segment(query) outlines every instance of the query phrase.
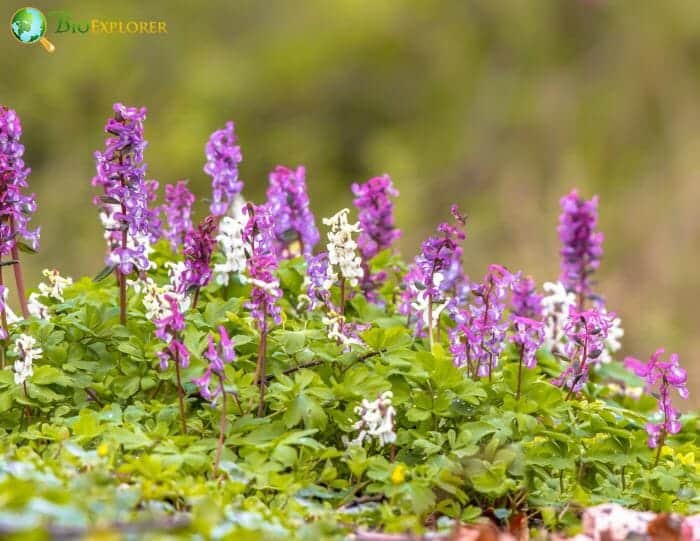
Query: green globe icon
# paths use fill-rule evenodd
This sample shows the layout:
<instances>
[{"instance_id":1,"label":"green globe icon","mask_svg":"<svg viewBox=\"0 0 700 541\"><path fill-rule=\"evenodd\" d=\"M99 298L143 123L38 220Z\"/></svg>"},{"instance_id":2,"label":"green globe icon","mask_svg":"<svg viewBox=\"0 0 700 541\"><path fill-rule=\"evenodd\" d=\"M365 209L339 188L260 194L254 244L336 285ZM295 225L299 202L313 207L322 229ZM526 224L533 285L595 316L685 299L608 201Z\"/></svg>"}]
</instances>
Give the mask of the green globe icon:
<instances>
[{"instance_id":1,"label":"green globe icon","mask_svg":"<svg viewBox=\"0 0 700 541\"><path fill-rule=\"evenodd\" d=\"M52 52L55 48L47 39L43 37L46 32L47 26L47 22L43 13L39 10L33 7L25 7L16 11L11 20L11 31L15 38L22 43L27 44L32 44L39 41L48 52Z\"/></svg>"}]
</instances>

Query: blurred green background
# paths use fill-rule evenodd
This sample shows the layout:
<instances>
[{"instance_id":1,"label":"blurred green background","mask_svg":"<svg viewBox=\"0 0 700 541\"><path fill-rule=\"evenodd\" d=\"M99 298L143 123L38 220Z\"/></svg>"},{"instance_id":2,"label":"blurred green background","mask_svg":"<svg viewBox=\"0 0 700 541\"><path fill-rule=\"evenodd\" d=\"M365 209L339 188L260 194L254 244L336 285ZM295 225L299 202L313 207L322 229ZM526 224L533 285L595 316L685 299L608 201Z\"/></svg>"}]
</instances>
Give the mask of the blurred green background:
<instances>
[{"instance_id":1,"label":"blurred green background","mask_svg":"<svg viewBox=\"0 0 700 541\"><path fill-rule=\"evenodd\" d=\"M164 36L53 34L56 18L49 16L49 37L58 48L54 54L15 42L8 30L0 34L0 102L17 109L23 120L32 187L40 207L34 222L42 227L41 254L26 258L29 285L37 284L42 267L55 267L72 276L97 273L104 259L101 231L92 201L93 151L103 147L103 125L114 101L147 106L148 171L162 183L188 177L197 194L207 196L210 179L202 172L204 144L211 132L233 118L245 156L241 172L247 198L263 199L268 173L276 164L305 164L313 207L319 217L351 204L349 184L387 171L402 193L396 206L403 254L410 257L456 201L469 215L469 237L465 247L467 273L474 278L482 276L489 261L528 271L540 282L558 277L556 225L559 197L575 185L584 195L601 194L601 226L607 236L599 288L622 318L626 332L623 353L645 358L660 344L679 353L693 380L692 405L700 405L699 327L700 197L700 3L692 1L516 0L453 1L337 0L276 1L272 0L138 1L37 0L34 5L46 12L66 9L77 22L93 19L165 19L169 32ZM26 1L3 0L1 17L9 18ZM198 203L200 218L206 205Z\"/></svg>"}]
</instances>

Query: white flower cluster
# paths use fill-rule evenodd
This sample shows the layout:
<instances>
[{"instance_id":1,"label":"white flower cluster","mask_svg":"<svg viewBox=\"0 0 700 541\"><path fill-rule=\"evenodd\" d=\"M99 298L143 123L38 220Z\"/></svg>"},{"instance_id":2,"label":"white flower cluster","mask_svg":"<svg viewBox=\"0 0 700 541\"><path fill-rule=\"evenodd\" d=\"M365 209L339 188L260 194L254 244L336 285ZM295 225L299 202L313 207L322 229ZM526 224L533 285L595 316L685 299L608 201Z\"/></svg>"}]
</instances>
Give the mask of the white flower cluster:
<instances>
[{"instance_id":1,"label":"white flower cluster","mask_svg":"<svg viewBox=\"0 0 700 541\"><path fill-rule=\"evenodd\" d=\"M49 311L48 307L39 300L39 295L36 293L32 293L29 297L27 307L30 315L39 318L37 319L49 320Z\"/></svg>"},{"instance_id":2,"label":"white flower cluster","mask_svg":"<svg viewBox=\"0 0 700 541\"><path fill-rule=\"evenodd\" d=\"M6 315L7 323L11 324L19 322L21 319L13 311L8 304L9 289L5 286L2 290L3 294L3 300L2 304Z\"/></svg>"},{"instance_id":3,"label":"white flower cluster","mask_svg":"<svg viewBox=\"0 0 700 541\"><path fill-rule=\"evenodd\" d=\"M433 328L437 328L441 312L449 305L449 299L441 303L437 302L435 298L430 296L427 289L418 290L411 305L416 314L420 316L423 322L424 327ZM439 272L435 272L433 276L433 281L435 289L439 289L439 287L444 278L443 274ZM432 322L430 322L430 307L432 301ZM409 286L415 291L415 286L411 285Z\"/></svg>"},{"instance_id":4,"label":"white flower cluster","mask_svg":"<svg viewBox=\"0 0 700 541\"><path fill-rule=\"evenodd\" d=\"M612 357L611 353L614 353L621 349L621 343L620 339L624 336L624 330L621 325L621 320L619 317L615 317L609 330L605 343L606 348L601 354L599 358L602 363L608 363L612 361ZM601 311L606 314L607 310L604 309Z\"/></svg>"},{"instance_id":5,"label":"white flower cluster","mask_svg":"<svg viewBox=\"0 0 700 541\"><path fill-rule=\"evenodd\" d=\"M216 239L220 246L223 254L226 259L224 263L218 263L214 265L215 278L216 282L221 285L228 285L231 272L232 273L242 274L245 270L247 261L246 252L246 247L243 241L242 234L246 224L246 219L242 216L224 216L221 220L219 227L219 232Z\"/></svg>"},{"instance_id":6,"label":"white flower cluster","mask_svg":"<svg viewBox=\"0 0 700 541\"><path fill-rule=\"evenodd\" d=\"M170 282L159 287L150 276L144 279L128 280L127 284L134 289L137 294L143 294L142 302L146 311L145 314L148 319L153 321L167 317L171 315L171 308L166 296L173 297L177 299L181 311L185 311L189 308L190 300L188 296L178 293L178 282L185 268L184 263L180 262L175 263L166 261L165 265L168 270Z\"/></svg>"},{"instance_id":7,"label":"white flower cluster","mask_svg":"<svg viewBox=\"0 0 700 541\"><path fill-rule=\"evenodd\" d=\"M33 375L33 361L41 358L43 352L41 348L36 346L37 342L31 335L22 334L15 340L15 349L18 355L18 359L14 363L14 380L17 385L23 385L27 379Z\"/></svg>"},{"instance_id":8,"label":"white flower cluster","mask_svg":"<svg viewBox=\"0 0 700 541\"><path fill-rule=\"evenodd\" d=\"M551 350L563 344L566 340L564 329L568 319L569 307L577 307L576 294L567 291L564 285L560 282L546 282L542 285L546 295L542 299L542 303L545 338L544 346ZM618 351L621 347L620 339L624 336L624 330L621 325L621 318L615 317L604 344L606 347L599 357L600 362L607 363L612 361L611 353ZM607 313L606 309L602 308L601 313Z\"/></svg>"},{"instance_id":9,"label":"white flower cluster","mask_svg":"<svg viewBox=\"0 0 700 541\"><path fill-rule=\"evenodd\" d=\"M121 222L115 218L115 212L120 212L120 206L112 204L105 204L104 208L109 207L111 211L109 214L103 210L98 215L104 230L104 237L107 243L108 250L112 251L114 239L112 235L122 227ZM136 249L143 246L143 252L148 262L148 268L142 269L137 260L133 260L134 265L141 270L157 269L156 263L150 260L150 255L154 252L149 235L140 233L134 235L130 232L127 236L127 248Z\"/></svg>"},{"instance_id":10,"label":"white flower cluster","mask_svg":"<svg viewBox=\"0 0 700 541\"><path fill-rule=\"evenodd\" d=\"M627 386L623 386L617 383L607 383L606 386L614 395L619 396L629 397L637 400L640 399L643 393L644 389L643 387Z\"/></svg>"},{"instance_id":11,"label":"white flower cluster","mask_svg":"<svg viewBox=\"0 0 700 541\"><path fill-rule=\"evenodd\" d=\"M545 339L544 344L546 348L552 350L561 345L565 339L565 335L564 328L569 316L569 307L576 307L576 297L574 293L567 291L564 285L560 282L544 282L543 287L545 294L542 299L542 310L544 326Z\"/></svg>"},{"instance_id":12,"label":"white flower cluster","mask_svg":"<svg viewBox=\"0 0 700 541\"><path fill-rule=\"evenodd\" d=\"M364 272L361 265L361 257L356 253L357 245L351 234L362 232L358 222L351 224L347 221L349 211L346 207L330 218L324 218L323 223L331 228L327 235L328 240L327 247L329 259L329 278L334 282L338 280L337 274L333 271L333 267L337 265L341 276L347 280L352 287L356 287L359 279L363 278Z\"/></svg>"},{"instance_id":13,"label":"white flower cluster","mask_svg":"<svg viewBox=\"0 0 700 541\"><path fill-rule=\"evenodd\" d=\"M181 291L183 284L183 279L185 278L186 264L182 261L175 262L168 261L164 265L168 272L169 282L171 287L173 291Z\"/></svg>"},{"instance_id":14,"label":"white flower cluster","mask_svg":"<svg viewBox=\"0 0 700 541\"><path fill-rule=\"evenodd\" d=\"M366 438L374 438L383 446L392 443L396 441L396 434L394 431L394 420L396 412L392 404L393 393L387 390L374 401L363 400L361 406L356 406L355 411L361 418L353 425L354 429L359 430L359 435L349 444L358 445L362 445Z\"/></svg>"},{"instance_id":15,"label":"white flower cluster","mask_svg":"<svg viewBox=\"0 0 700 541\"><path fill-rule=\"evenodd\" d=\"M146 317L153 322L171 315L171 311L170 306L165 297L166 294L175 295L172 287L169 283L162 286L157 285L149 276L142 280L128 281L128 284L134 289L137 294L143 294L142 300L145 310Z\"/></svg>"},{"instance_id":16,"label":"white flower cluster","mask_svg":"<svg viewBox=\"0 0 700 541\"><path fill-rule=\"evenodd\" d=\"M328 314L322 317L322 323L327 326L328 338L336 341L348 349L352 345L362 345L363 343L360 339L347 333L347 329L346 320L344 316L331 310Z\"/></svg>"},{"instance_id":17,"label":"white flower cluster","mask_svg":"<svg viewBox=\"0 0 700 541\"><path fill-rule=\"evenodd\" d=\"M49 284L42 282L38 284L38 288L41 295L54 299L60 302L64 302L64 295L63 295L65 288L73 284L72 278L68 277L62 277L57 269L50 270L45 268L42 272L43 276L47 278Z\"/></svg>"}]
</instances>

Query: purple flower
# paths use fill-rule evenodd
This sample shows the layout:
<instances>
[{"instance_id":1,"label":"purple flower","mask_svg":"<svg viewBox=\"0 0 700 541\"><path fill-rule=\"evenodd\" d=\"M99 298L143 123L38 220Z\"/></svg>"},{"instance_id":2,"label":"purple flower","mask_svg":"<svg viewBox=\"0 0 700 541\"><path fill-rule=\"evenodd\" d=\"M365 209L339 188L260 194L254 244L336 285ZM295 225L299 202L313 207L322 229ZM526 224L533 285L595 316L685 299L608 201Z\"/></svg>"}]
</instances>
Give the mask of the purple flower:
<instances>
[{"instance_id":1,"label":"purple flower","mask_svg":"<svg viewBox=\"0 0 700 541\"><path fill-rule=\"evenodd\" d=\"M35 195L22 193L28 187L27 178L31 171L23 162L24 147L20 142L22 131L20 119L14 110L0 106L0 256L9 255L16 246L18 238L24 239L34 249L38 249L39 235L39 229L31 230L27 228L32 214L36 211Z\"/></svg>"},{"instance_id":2,"label":"purple flower","mask_svg":"<svg viewBox=\"0 0 700 541\"><path fill-rule=\"evenodd\" d=\"M358 217L361 231L358 238L358 246L362 257L363 275L361 286L367 298L375 303L378 299L374 290L380 287L386 278L387 273L383 271L372 274L369 267L369 261L381 251L391 247L394 241L400 237L400 230L394 227L393 203L390 198L398 196L398 192L394 187L388 174L378 177L373 177L363 184L354 183L351 188L356 197L353 202L358 210Z\"/></svg>"},{"instance_id":3,"label":"purple flower","mask_svg":"<svg viewBox=\"0 0 700 541\"><path fill-rule=\"evenodd\" d=\"M274 273L277 268L277 260L270 254L260 254L251 258L249 271L252 288L250 301L246 304L254 318L258 321L259 325L263 324L267 315L274 320L276 324L281 324L281 312L277 303L282 296L282 292Z\"/></svg>"},{"instance_id":4,"label":"purple flower","mask_svg":"<svg viewBox=\"0 0 700 541\"><path fill-rule=\"evenodd\" d=\"M358 238L358 246L363 259L367 262L381 251L390 247L396 239L400 238L401 232L394 225L393 204L390 197L397 197L399 194L388 175L373 177L363 184L353 183L352 190L356 197L354 203L357 209L361 232Z\"/></svg>"},{"instance_id":5,"label":"purple flower","mask_svg":"<svg viewBox=\"0 0 700 541\"><path fill-rule=\"evenodd\" d=\"M400 313L410 316L415 311L419 316L416 331L418 335L422 334L424 326L430 327L435 321L431 321L428 313L432 312L433 320L447 304L450 298L461 297L466 281L462 268L462 249L459 244L465 237L464 228L467 220L459 212L455 204L451 210L456 222L455 226L444 222L438 226L438 235L429 238L423 242L421 253L414 260L404 278L404 288L399 309Z\"/></svg>"},{"instance_id":6,"label":"purple flower","mask_svg":"<svg viewBox=\"0 0 700 541\"><path fill-rule=\"evenodd\" d=\"M599 266L602 253L603 233L596 231L598 219L598 197L594 196L590 201L583 200L575 189L560 200L562 212L559 218L558 232L562 247L560 252L561 258L561 274L560 279L567 289L577 294L579 301L579 309L583 309L583 302L591 293L592 282L591 277L593 273Z\"/></svg>"},{"instance_id":7,"label":"purple flower","mask_svg":"<svg viewBox=\"0 0 700 541\"><path fill-rule=\"evenodd\" d=\"M564 347L564 353L569 360L569 364L559 377L555 378L552 382L555 385L568 388L571 393L579 392L588 380L590 365L597 362L604 349L609 330L614 324L615 314L595 309L580 311L574 307L570 307L567 323L563 326L567 341Z\"/></svg>"},{"instance_id":8,"label":"purple flower","mask_svg":"<svg viewBox=\"0 0 700 541\"><path fill-rule=\"evenodd\" d=\"M169 303L169 308L166 312L164 317L155 321L156 329L155 336L166 343L165 348L158 353L161 369L167 369L170 360L179 363L180 368L186 368L189 364L189 353L181 339L181 334L185 327L185 321L180 309L178 301L175 296L166 294L164 299Z\"/></svg>"},{"instance_id":9,"label":"purple flower","mask_svg":"<svg viewBox=\"0 0 700 541\"><path fill-rule=\"evenodd\" d=\"M679 432L681 428L678 411L672 405L670 389L675 388L683 399L688 398L688 391L686 386L687 378L687 371L680 367L677 354L671 354L669 361L662 361L660 356L664 354L664 349L660 347L651 357L647 363L631 357L627 357L624 362L625 367L631 370L638 376L644 378L646 385L646 391L650 392L658 386L659 392L659 410L662 417L661 421L657 423L647 423L646 428L649 435L648 444L652 449L662 445L667 434L674 434Z\"/></svg>"},{"instance_id":10,"label":"purple flower","mask_svg":"<svg viewBox=\"0 0 700 541\"><path fill-rule=\"evenodd\" d=\"M187 180L181 180L174 184L165 184L165 202L161 207L167 222L167 227L163 232L164 236L170 243L173 250L176 251L181 244L183 244L186 233L193 228L191 217L192 211L192 206L195 200L194 196L187 187Z\"/></svg>"},{"instance_id":11,"label":"purple flower","mask_svg":"<svg viewBox=\"0 0 700 541\"><path fill-rule=\"evenodd\" d=\"M511 308L512 312L517 316L533 319L539 319L543 316L542 300L543 296L537 293L535 282L531 277L518 273L515 277L512 287Z\"/></svg>"},{"instance_id":12,"label":"purple flower","mask_svg":"<svg viewBox=\"0 0 700 541\"><path fill-rule=\"evenodd\" d=\"M146 145L143 135L143 122L146 116L146 108L129 108L117 102L114 106L115 115L106 123L105 132L110 135L106 140L104 152L95 152L97 174L92 181L93 186L102 186L105 195L94 198L95 204L101 207L101 217L110 251L107 257L107 264L117 265L121 274L129 274L135 265L139 270L146 270L149 266L147 255L151 242L157 240L160 234L160 225L156 210L150 209L149 205L156 197L157 182L145 180L145 165L143 161L143 151Z\"/></svg>"},{"instance_id":13,"label":"purple flower","mask_svg":"<svg viewBox=\"0 0 700 541\"><path fill-rule=\"evenodd\" d=\"M491 265L482 284L472 284L473 302L466 308L452 307L450 311L456 325L448 331L453 362L457 366L466 366L469 374L473 376L488 376L496 364L505 346L505 337L508 326L503 319L505 308L504 300L513 278L509 271L500 265Z\"/></svg>"},{"instance_id":14,"label":"purple flower","mask_svg":"<svg viewBox=\"0 0 700 541\"><path fill-rule=\"evenodd\" d=\"M303 286L301 286L306 288L306 298L304 299L308 304L309 309L314 310L320 306L329 307L331 303L331 297L330 288L333 282L329 282L329 262L327 253L323 252L315 256L312 256L307 259L307 270Z\"/></svg>"},{"instance_id":15,"label":"purple flower","mask_svg":"<svg viewBox=\"0 0 700 541\"><path fill-rule=\"evenodd\" d=\"M273 229L274 231L273 217L269 209L266 205L255 205L248 203L243 209L243 214L248 218L242 232L242 241L248 245L248 254L275 254Z\"/></svg>"},{"instance_id":16,"label":"purple flower","mask_svg":"<svg viewBox=\"0 0 700 541\"><path fill-rule=\"evenodd\" d=\"M199 378L193 379L193 381L198 387L203 397L208 400L213 401L223 391L222 386L222 380L224 373L224 368L225 364L230 363L235 359L235 353L233 343L224 327L219 326L220 339L219 348L217 348L214 339L210 333L208 337L208 347L203 356L209 361L209 363L203 375ZM219 378L219 385L212 391L210 384L212 374L216 374Z\"/></svg>"},{"instance_id":17,"label":"purple flower","mask_svg":"<svg viewBox=\"0 0 700 541\"><path fill-rule=\"evenodd\" d=\"M490 376L496 365L505 346L505 336L508 326L503 317L505 309L505 298L513 280L513 276L506 268L492 263L489 268L483 282L472 286L473 301L469 306L469 318L472 324L471 337L473 341L470 345L472 349L471 359L476 365L476 376Z\"/></svg>"},{"instance_id":18,"label":"purple flower","mask_svg":"<svg viewBox=\"0 0 700 541\"><path fill-rule=\"evenodd\" d=\"M252 285L251 298L246 307L250 309L253 316L257 321L260 329L266 329L266 318L271 317L276 324L281 324L281 311L277 303L282 296L282 292L275 274L278 264L277 258L273 250L273 223L269 208L264 205L255 206L250 203L243 211L249 217L243 232L243 240L249 245L249 281Z\"/></svg>"},{"instance_id":19,"label":"purple flower","mask_svg":"<svg viewBox=\"0 0 700 541\"><path fill-rule=\"evenodd\" d=\"M212 276L211 259L216 242L215 237L217 222L213 216L207 216L197 227L188 231L185 237L183 252L185 257L185 266L180 293L184 293L191 289L205 287L210 281Z\"/></svg>"},{"instance_id":20,"label":"purple flower","mask_svg":"<svg viewBox=\"0 0 700 541\"><path fill-rule=\"evenodd\" d=\"M243 182L239 180L238 167L242 160L241 148L236 144L237 139L234 130L234 122L227 122L225 128L214 132L206 145L205 150L207 161L204 167L204 172L212 177L212 202L210 206L210 213L215 216L222 216L227 213L234 199L243 190Z\"/></svg>"},{"instance_id":21,"label":"purple flower","mask_svg":"<svg viewBox=\"0 0 700 541\"><path fill-rule=\"evenodd\" d=\"M314 216L309 207L309 199L305 179L305 169L301 165L294 170L278 165L269 175L269 187L267 191L267 205L274 220L273 230L275 251L278 257L289 257L301 253L308 257L313 253L313 249L319 240L319 232L315 224Z\"/></svg>"},{"instance_id":22,"label":"purple flower","mask_svg":"<svg viewBox=\"0 0 700 541\"><path fill-rule=\"evenodd\" d=\"M544 334L543 323L524 317L513 315L511 319L514 325L515 332L510 337L510 341L515 344L520 354L523 364L528 368L534 368L536 365L536 352L542 345L544 341Z\"/></svg>"}]
</instances>

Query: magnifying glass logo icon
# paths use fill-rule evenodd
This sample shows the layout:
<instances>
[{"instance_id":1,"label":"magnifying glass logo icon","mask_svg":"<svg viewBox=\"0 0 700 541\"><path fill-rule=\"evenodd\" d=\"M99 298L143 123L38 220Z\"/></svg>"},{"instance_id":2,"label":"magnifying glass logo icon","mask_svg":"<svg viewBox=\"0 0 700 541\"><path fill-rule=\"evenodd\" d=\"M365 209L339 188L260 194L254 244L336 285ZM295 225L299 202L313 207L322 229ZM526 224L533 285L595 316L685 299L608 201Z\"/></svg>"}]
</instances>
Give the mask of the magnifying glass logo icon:
<instances>
[{"instance_id":1,"label":"magnifying glass logo icon","mask_svg":"<svg viewBox=\"0 0 700 541\"><path fill-rule=\"evenodd\" d=\"M11 31L14 37L20 42L24 44L32 44L38 42L42 45L47 52L51 53L55 51L55 46L48 39L44 37L47 29L47 21L45 15L39 10L33 7L24 7L15 12L10 22Z\"/></svg>"}]
</instances>

